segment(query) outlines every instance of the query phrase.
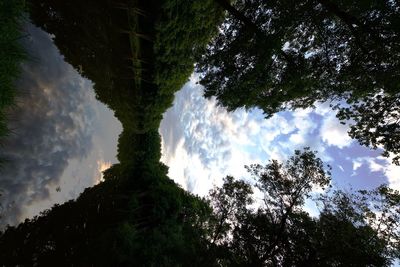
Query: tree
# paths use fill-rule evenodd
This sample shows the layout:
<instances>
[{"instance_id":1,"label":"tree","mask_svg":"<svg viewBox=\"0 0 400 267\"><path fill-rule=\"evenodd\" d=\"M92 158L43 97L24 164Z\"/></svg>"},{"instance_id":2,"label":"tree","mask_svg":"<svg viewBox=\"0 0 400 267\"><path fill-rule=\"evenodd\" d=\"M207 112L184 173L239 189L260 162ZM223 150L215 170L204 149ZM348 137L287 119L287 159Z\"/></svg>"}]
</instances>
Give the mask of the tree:
<instances>
[{"instance_id":1,"label":"tree","mask_svg":"<svg viewBox=\"0 0 400 267\"><path fill-rule=\"evenodd\" d=\"M205 97L215 96L220 104L231 110L241 107L251 108L256 107L263 109L267 117L281 110L310 107L317 101L347 101L350 106L349 111L357 113L353 108L353 102L373 97L379 93L391 98L399 96L400 54L400 8L396 1L377 1L373 0L341 1L320 0L306 1L281 1L237 0L232 6L228 0L215 0L229 12L218 36L211 42L206 53L198 59L196 70L201 73L200 83L205 86ZM361 135L352 135L360 140L364 136L371 133L359 127ZM354 116L355 122L354 127L358 128L357 119L367 118L367 116L361 117ZM382 132L375 132L376 139L381 139ZM387 152L399 152L387 145ZM379 141L375 142L371 139L371 146L379 145ZM395 131L391 133L398 138L399 133ZM380 118L378 123L384 123L384 119ZM388 142L395 142L393 138Z\"/></svg>"},{"instance_id":2,"label":"tree","mask_svg":"<svg viewBox=\"0 0 400 267\"><path fill-rule=\"evenodd\" d=\"M91 0L85 1L73 0L69 1L38 0L31 1L30 16L33 22L54 36L54 41L67 61L83 76L93 81L96 97L115 111L115 115L124 125L124 129L133 131L140 134L158 129L163 114L172 104L175 92L180 89L192 73L196 55L201 54L209 41L217 31L217 27L223 18L222 9L211 0L205 0L189 2L181 0L177 1L125 1Z\"/></svg>"},{"instance_id":3,"label":"tree","mask_svg":"<svg viewBox=\"0 0 400 267\"><path fill-rule=\"evenodd\" d=\"M208 244L204 238L206 229L202 226L210 216L211 210L207 203L198 197L186 192L167 177L167 171L162 163L144 164L137 168L127 167L120 164L105 172L106 180L91 188L87 188L76 200L72 200L44 212L40 215L15 227L7 227L4 232L0 232L0 266L187 266L192 263L198 266L213 266L213 260L206 257Z\"/></svg>"},{"instance_id":4,"label":"tree","mask_svg":"<svg viewBox=\"0 0 400 267\"><path fill-rule=\"evenodd\" d=\"M374 266L390 266L392 259L399 258L400 224L400 193L384 185L370 191L362 190L355 193L348 193L341 191L335 191L330 194L323 195L317 200L318 204L323 208L319 220L319 228L316 238L323 241L318 247L318 251L325 251L330 254L330 261L337 262L340 257L345 257L349 259L355 259L363 266L370 264ZM330 240L341 240L340 245ZM345 266L352 266L349 262Z\"/></svg>"},{"instance_id":5,"label":"tree","mask_svg":"<svg viewBox=\"0 0 400 267\"><path fill-rule=\"evenodd\" d=\"M350 125L349 135L352 137L357 139L361 144L375 148L382 146L384 150L383 156L390 157L390 152L393 153L393 162L398 165L400 164L400 99L398 95L394 96L383 94L379 94L377 95L370 95L363 98L362 101L356 101L349 107L340 108L337 117L343 121L354 121L354 124Z\"/></svg>"},{"instance_id":6,"label":"tree","mask_svg":"<svg viewBox=\"0 0 400 267\"><path fill-rule=\"evenodd\" d=\"M284 164L272 160L266 166L256 165L249 166L248 170L255 176L255 190L259 190L263 196L259 208L254 208L255 197L252 186L242 181L237 181L232 177L227 177L222 187L213 189L210 195L210 202L214 210L214 217L210 224L213 234L209 238L214 245L215 256L223 266L390 266L393 259L398 257L400 198L399 193L384 186L372 191L362 191L354 193L346 193L342 191L329 192L317 198L311 198L311 192L315 186L328 187L330 180L329 171L325 171L322 161L308 148L303 151L298 151ZM320 215L314 219L303 209L305 199L313 199L321 209Z\"/></svg>"}]
</instances>

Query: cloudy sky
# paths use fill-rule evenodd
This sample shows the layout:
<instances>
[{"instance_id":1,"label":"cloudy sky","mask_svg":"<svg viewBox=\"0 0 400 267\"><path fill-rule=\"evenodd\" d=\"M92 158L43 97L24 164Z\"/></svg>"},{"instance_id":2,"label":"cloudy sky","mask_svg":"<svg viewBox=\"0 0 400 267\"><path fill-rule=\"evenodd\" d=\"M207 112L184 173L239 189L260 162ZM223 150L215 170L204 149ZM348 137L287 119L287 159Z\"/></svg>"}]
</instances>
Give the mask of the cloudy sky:
<instances>
[{"instance_id":1,"label":"cloudy sky","mask_svg":"<svg viewBox=\"0 0 400 267\"><path fill-rule=\"evenodd\" d=\"M61 203L78 196L84 189L98 182L101 177L101 171L116 160L117 139L121 129L120 123L113 117L113 113L95 99L92 83L79 75L69 64L65 63L58 50L53 44L50 35L31 25L27 25L26 30L30 36L23 41L31 56L30 60L23 65L22 76L17 85L19 96L17 100L17 106L10 111L10 127L12 132L1 148L0 157L8 161L3 165L0 175L0 195L1 210L0 226L7 224L14 224L27 217L31 217L50 207L55 203Z\"/></svg>"},{"instance_id":2,"label":"cloudy sky","mask_svg":"<svg viewBox=\"0 0 400 267\"><path fill-rule=\"evenodd\" d=\"M199 195L205 195L213 185L221 185L223 176L230 175L244 179L250 178L243 166L254 163L266 164L269 158L283 160L292 154L294 150L308 146L317 151L319 156L326 163L331 165L333 169L333 185L340 188L373 188L383 183L388 183L396 189L400 189L400 168L391 164L390 159L381 157L379 152L361 146L347 135L347 126L340 124L328 104L319 104L316 109L299 110L294 112L281 112L266 121L260 110L256 109L250 111L240 110L230 113L216 105L215 99L207 100L202 97L202 87L196 83L197 78L194 74L188 83L176 95L174 106L165 113L160 129L163 139L163 154L162 161L170 167L169 173L171 177L185 188Z\"/></svg>"}]
</instances>

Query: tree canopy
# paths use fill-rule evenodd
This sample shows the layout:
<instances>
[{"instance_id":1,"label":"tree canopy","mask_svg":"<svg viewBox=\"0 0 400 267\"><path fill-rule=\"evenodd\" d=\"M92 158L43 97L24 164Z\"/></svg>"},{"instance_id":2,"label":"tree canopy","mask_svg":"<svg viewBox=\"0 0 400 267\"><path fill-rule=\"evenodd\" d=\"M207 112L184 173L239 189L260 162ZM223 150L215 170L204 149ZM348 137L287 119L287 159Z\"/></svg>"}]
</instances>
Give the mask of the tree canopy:
<instances>
[{"instance_id":1,"label":"tree canopy","mask_svg":"<svg viewBox=\"0 0 400 267\"><path fill-rule=\"evenodd\" d=\"M105 172L105 182L86 190L77 200L58 205L31 220L27 220L16 227L9 227L4 233L0 233L0 263L6 266L24 265L29 266L91 266L317 266L390 266L394 258L399 258L400 224L400 194L384 185L372 191L362 191L351 193L340 191L326 191L320 195L311 194L316 187L329 188L330 173L312 150L297 151L286 163L272 160L265 165L252 165L247 168L254 177L253 183L241 181L229 176L225 178L223 186L214 188L206 199L194 196L180 188L167 177L167 168L161 164L146 164L131 168L117 164ZM310 216L304 209L304 200L312 200L320 207L320 214L316 217Z\"/></svg>"},{"instance_id":2,"label":"tree canopy","mask_svg":"<svg viewBox=\"0 0 400 267\"><path fill-rule=\"evenodd\" d=\"M357 103L373 99L378 94L384 95L387 99L399 98L400 54L400 7L398 2L386 0L382 1L369 0L343 1L318 0L310 1L273 1L243 0L233 1L234 5L226 0L217 0L228 13L218 36L211 42L206 53L198 59L196 70L202 74L200 83L205 86L205 97L215 96L220 104L231 110L241 107L251 108L256 107L263 109L267 117L281 110L310 107L317 101L340 101L348 103L346 112L355 122L351 135L362 143L374 147L383 144L387 152L398 153L397 141L399 134L396 126L390 126L390 136L376 125L388 124L381 114L370 109L368 113L361 113ZM372 127L364 127L365 121L372 115L376 124ZM346 118L339 115L340 120Z\"/></svg>"},{"instance_id":3,"label":"tree canopy","mask_svg":"<svg viewBox=\"0 0 400 267\"><path fill-rule=\"evenodd\" d=\"M325 171L322 163L311 150L307 149L303 151L297 151L285 164L272 159L266 166L252 165L247 168L255 177L255 186L236 180L232 177L226 177L222 187L214 189L210 195L210 202L213 209L210 240L215 247L215 254L223 266L390 266L393 259L399 257L399 235L400 197L399 193L384 186L372 191L361 191L352 193L329 190L317 197L310 194L316 186L326 188L330 182L329 171ZM304 209L304 203L306 199L312 200L320 209L319 217L311 217ZM252 193L258 191L257 195Z\"/></svg>"},{"instance_id":4,"label":"tree canopy","mask_svg":"<svg viewBox=\"0 0 400 267\"><path fill-rule=\"evenodd\" d=\"M218 25L223 19L222 9L211 0L203 0L189 3L183 0L177 1L123 1L89 0L85 1L73 0L69 1L37 0L31 3L30 14L33 22L55 36L54 41L67 61L84 76L94 82L94 87L97 98L112 109L126 130L142 133L158 129L163 114L172 104L174 95L188 79L193 70L195 58L203 52L211 37L216 34Z\"/></svg>"}]
</instances>

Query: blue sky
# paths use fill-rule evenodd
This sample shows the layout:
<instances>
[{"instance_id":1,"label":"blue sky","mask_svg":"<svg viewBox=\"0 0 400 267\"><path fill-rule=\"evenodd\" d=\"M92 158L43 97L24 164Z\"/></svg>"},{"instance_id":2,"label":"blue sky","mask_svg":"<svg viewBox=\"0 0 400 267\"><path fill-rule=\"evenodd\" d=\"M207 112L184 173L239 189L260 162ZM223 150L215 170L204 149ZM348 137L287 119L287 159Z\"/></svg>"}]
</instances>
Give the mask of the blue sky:
<instances>
[{"instance_id":1,"label":"blue sky","mask_svg":"<svg viewBox=\"0 0 400 267\"><path fill-rule=\"evenodd\" d=\"M348 126L340 124L327 103L319 103L315 109L297 110L293 112L281 112L266 120L260 110L256 109L247 111L242 109L229 113L223 108L217 105L215 99L206 100L202 96L202 87L196 83L198 77L194 74L181 91L177 92L174 104L164 115L160 128L160 132L163 138L163 154L162 161L170 167L169 175L186 189L200 195L205 195L213 185L221 185L223 176L230 175L243 179L250 179L243 165L255 163L265 164L270 159L283 160L292 154L294 150L308 146L317 151L320 158L326 163L332 166L333 176L333 186L341 188L351 188L356 189L367 188L371 189L383 183L387 183L396 189L400 189L400 168L392 164L390 159L381 157L379 152L361 146L347 135Z\"/></svg>"}]
</instances>

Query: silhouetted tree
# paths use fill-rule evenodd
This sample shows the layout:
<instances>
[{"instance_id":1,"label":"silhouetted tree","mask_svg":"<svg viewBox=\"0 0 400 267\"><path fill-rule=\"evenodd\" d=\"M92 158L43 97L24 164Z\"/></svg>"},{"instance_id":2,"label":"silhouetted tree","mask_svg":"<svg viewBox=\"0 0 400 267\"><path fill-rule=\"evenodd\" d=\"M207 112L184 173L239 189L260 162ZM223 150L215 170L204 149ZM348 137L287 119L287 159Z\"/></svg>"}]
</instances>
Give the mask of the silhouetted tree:
<instances>
[{"instance_id":1,"label":"silhouetted tree","mask_svg":"<svg viewBox=\"0 0 400 267\"><path fill-rule=\"evenodd\" d=\"M353 194L336 191L322 195L314 201L321 207L321 212L317 218L311 217L304 209L304 201L310 198L310 193L316 186L325 188L330 182L329 172L324 171L323 163L307 148L304 152L297 151L284 165L274 160L265 166L253 165L248 168L255 178L255 189L259 192L254 196L252 188L249 184L229 177L225 178L223 186L212 191L210 197L213 213L211 224L212 234L209 239L213 245L214 255L223 266L383 266L389 266L394 258L398 258L400 195L395 191L384 186L372 191L361 191ZM254 205L257 199L258 195L258 208ZM259 200L260 192L263 197Z\"/></svg>"},{"instance_id":2,"label":"silhouetted tree","mask_svg":"<svg viewBox=\"0 0 400 267\"><path fill-rule=\"evenodd\" d=\"M361 144L375 148L381 147L385 150L383 155L387 157L391 156L391 152L393 155L393 162L399 165L400 161L400 98L398 94L393 96L383 93L376 95L371 95L364 97L359 101L354 101L350 107L346 107L340 108L337 117L343 121L350 121L350 128L349 135L352 137L357 139Z\"/></svg>"},{"instance_id":3,"label":"silhouetted tree","mask_svg":"<svg viewBox=\"0 0 400 267\"><path fill-rule=\"evenodd\" d=\"M390 145L397 142L399 132L392 130L389 138L381 131L372 132L360 125L373 113L376 124L386 124L385 119L372 109L366 114L360 114L355 102L371 100L377 94L381 94L388 98L399 98L400 54L400 10L398 2L369 0L347 1L316 0L310 1L277 1L241 0L232 2L227 0L215 0L230 13L221 27L220 34L211 42L206 53L198 60L197 71L202 74L200 83L205 86L205 97L215 96L220 104L231 110L241 107L259 107L269 116L281 110L308 107L319 101L346 100L350 106L346 113L356 113L352 117L357 134L353 132L352 136L373 147L383 144L387 152L398 153L398 148ZM369 135L374 135L367 143L362 139Z\"/></svg>"}]
</instances>

